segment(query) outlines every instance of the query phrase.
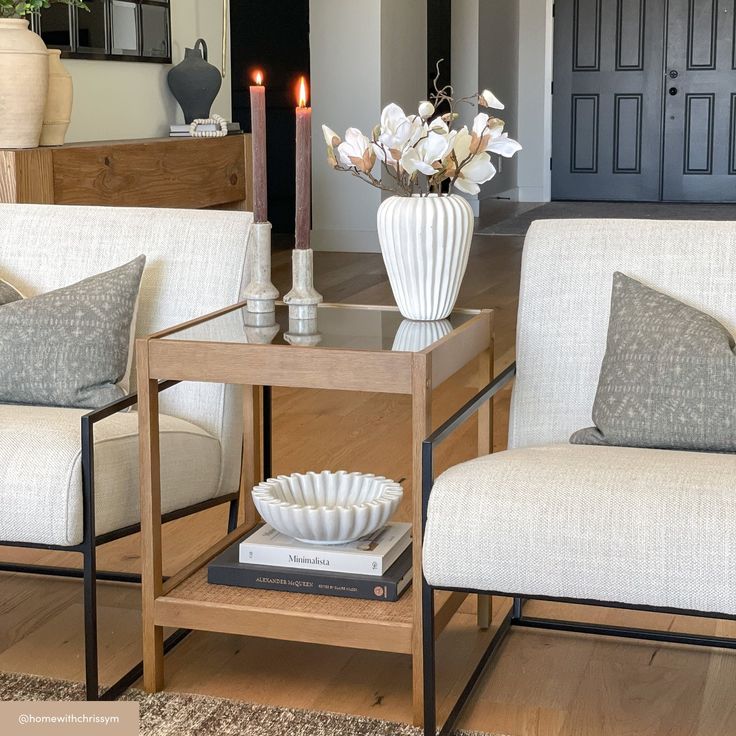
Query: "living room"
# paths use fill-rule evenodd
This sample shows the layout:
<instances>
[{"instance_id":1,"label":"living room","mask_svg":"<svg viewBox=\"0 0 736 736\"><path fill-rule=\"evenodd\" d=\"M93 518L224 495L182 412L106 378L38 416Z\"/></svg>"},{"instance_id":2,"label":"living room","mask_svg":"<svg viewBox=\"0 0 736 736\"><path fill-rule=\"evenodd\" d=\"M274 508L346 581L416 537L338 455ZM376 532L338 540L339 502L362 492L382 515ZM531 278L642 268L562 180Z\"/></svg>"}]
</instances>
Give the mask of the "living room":
<instances>
[{"instance_id":1,"label":"living room","mask_svg":"<svg viewBox=\"0 0 736 736\"><path fill-rule=\"evenodd\" d=\"M0 722L4 733L284 736L581 736L725 736L735 733L736 609L733 482L736 417L736 205L735 0L289 0L0 0Z\"/></svg>"}]
</instances>

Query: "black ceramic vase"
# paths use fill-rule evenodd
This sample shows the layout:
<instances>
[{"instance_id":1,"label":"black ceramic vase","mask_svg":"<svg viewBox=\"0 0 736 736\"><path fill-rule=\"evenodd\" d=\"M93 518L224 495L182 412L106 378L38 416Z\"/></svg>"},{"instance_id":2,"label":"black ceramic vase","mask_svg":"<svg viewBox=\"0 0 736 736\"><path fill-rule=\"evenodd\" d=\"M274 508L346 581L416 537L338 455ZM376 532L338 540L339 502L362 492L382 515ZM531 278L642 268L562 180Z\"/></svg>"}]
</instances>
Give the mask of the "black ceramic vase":
<instances>
[{"instance_id":1,"label":"black ceramic vase","mask_svg":"<svg viewBox=\"0 0 736 736\"><path fill-rule=\"evenodd\" d=\"M219 70L207 61L208 56L206 42L202 39L198 39L193 48L185 48L185 59L170 70L167 77L169 88L182 109L187 125L195 119L209 119L211 107L220 89L222 82L222 78Z\"/></svg>"}]
</instances>

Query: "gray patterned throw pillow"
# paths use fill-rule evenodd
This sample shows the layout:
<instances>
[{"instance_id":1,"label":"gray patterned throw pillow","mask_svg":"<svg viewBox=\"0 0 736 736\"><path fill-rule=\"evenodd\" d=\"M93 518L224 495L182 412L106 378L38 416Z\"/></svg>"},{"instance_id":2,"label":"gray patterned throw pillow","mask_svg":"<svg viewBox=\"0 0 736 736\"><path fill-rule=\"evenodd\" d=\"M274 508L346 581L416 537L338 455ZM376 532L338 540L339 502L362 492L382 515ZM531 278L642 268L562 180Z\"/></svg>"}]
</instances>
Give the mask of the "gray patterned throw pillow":
<instances>
[{"instance_id":1,"label":"gray patterned throw pillow","mask_svg":"<svg viewBox=\"0 0 736 736\"><path fill-rule=\"evenodd\" d=\"M132 324L145 259L142 255L127 264L55 291L0 306L0 403L13 403L88 408L96 408L123 396L123 391L117 384L126 373Z\"/></svg>"},{"instance_id":2,"label":"gray patterned throw pillow","mask_svg":"<svg viewBox=\"0 0 736 736\"><path fill-rule=\"evenodd\" d=\"M722 452L736 452L736 358L733 338L728 329L712 317L671 297L656 291L620 273L615 272L607 344L593 409L593 420L596 426L575 432L570 439L571 443Z\"/></svg>"},{"instance_id":3,"label":"gray patterned throw pillow","mask_svg":"<svg viewBox=\"0 0 736 736\"><path fill-rule=\"evenodd\" d=\"M0 279L0 306L23 299L23 295L14 287L4 280Z\"/></svg>"}]
</instances>

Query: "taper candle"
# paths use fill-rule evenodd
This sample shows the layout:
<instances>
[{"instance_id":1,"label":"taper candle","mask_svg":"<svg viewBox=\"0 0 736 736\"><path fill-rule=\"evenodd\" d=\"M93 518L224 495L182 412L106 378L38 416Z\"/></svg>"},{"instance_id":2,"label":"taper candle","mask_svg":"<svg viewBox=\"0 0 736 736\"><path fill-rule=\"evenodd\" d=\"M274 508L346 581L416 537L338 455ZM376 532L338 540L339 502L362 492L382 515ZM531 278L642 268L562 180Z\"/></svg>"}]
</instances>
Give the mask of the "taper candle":
<instances>
[{"instance_id":1,"label":"taper candle","mask_svg":"<svg viewBox=\"0 0 736 736\"><path fill-rule=\"evenodd\" d=\"M301 77L299 85L298 98L298 105L296 109L296 215L295 240L297 249L310 249L311 206L311 108L307 106L307 89L305 77Z\"/></svg>"},{"instance_id":2,"label":"taper candle","mask_svg":"<svg viewBox=\"0 0 736 736\"><path fill-rule=\"evenodd\" d=\"M268 221L267 200L266 136L266 122L265 89L262 72L258 71L254 75L255 84L250 86L251 118L253 174L252 186L253 192L253 207L254 219L256 223L264 223Z\"/></svg>"}]
</instances>

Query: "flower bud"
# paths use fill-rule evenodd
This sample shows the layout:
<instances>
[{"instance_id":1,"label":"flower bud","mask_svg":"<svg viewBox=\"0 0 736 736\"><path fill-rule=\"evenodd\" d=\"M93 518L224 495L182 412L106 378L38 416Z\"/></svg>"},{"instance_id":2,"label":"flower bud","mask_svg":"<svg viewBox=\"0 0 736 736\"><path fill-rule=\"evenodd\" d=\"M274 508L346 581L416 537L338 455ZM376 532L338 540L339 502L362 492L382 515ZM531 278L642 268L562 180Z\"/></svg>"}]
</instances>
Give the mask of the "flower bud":
<instances>
[{"instance_id":1,"label":"flower bud","mask_svg":"<svg viewBox=\"0 0 736 736\"><path fill-rule=\"evenodd\" d=\"M427 101L422 101L419 105L418 110L420 117L425 120L435 113L435 106L431 102Z\"/></svg>"},{"instance_id":2,"label":"flower bud","mask_svg":"<svg viewBox=\"0 0 736 736\"><path fill-rule=\"evenodd\" d=\"M330 148L332 148L338 145L342 142L339 136L331 129L326 125L322 124L322 129L326 145Z\"/></svg>"},{"instance_id":3,"label":"flower bud","mask_svg":"<svg viewBox=\"0 0 736 736\"><path fill-rule=\"evenodd\" d=\"M480 93L478 101L480 105L489 108L498 109L503 110L505 106L495 96L489 89L485 89Z\"/></svg>"}]
</instances>

